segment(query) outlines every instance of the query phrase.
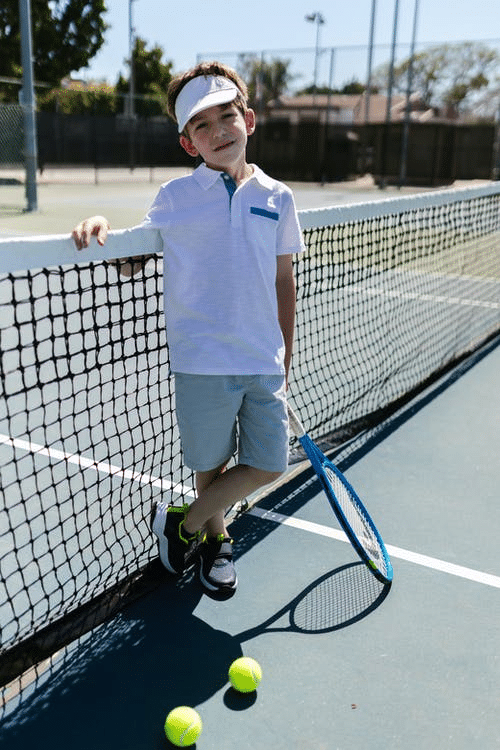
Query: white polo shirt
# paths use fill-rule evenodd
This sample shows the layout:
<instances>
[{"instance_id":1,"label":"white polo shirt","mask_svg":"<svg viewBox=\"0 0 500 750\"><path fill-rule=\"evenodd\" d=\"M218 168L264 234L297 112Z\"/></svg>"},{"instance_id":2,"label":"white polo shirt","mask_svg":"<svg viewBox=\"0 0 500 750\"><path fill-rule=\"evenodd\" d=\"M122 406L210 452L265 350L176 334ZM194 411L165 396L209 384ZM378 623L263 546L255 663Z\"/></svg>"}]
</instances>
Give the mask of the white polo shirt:
<instances>
[{"instance_id":1,"label":"white polo shirt","mask_svg":"<svg viewBox=\"0 0 500 750\"><path fill-rule=\"evenodd\" d=\"M252 177L238 187L231 198L220 172L212 170L202 164L191 175L168 182L162 186L142 225L160 229L164 246L164 304L171 368L175 372L195 374L284 374L284 343L278 320L276 289L277 255L301 252L304 247L292 193L287 186L269 177L255 165Z\"/></svg>"}]
</instances>

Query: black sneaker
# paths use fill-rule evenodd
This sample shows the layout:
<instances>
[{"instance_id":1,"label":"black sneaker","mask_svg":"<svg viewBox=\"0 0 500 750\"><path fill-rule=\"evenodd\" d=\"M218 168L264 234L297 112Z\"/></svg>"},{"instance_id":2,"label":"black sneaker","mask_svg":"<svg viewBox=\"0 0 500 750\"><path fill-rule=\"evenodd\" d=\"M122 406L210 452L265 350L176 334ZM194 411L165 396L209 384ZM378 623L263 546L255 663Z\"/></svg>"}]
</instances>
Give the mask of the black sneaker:
<instances>
[{"instance_id":1,"label":"black sneaker","mask_svg":"<svg viewBox=\"0 0 500 750\"><path fill-rule=\"evenodd\" d=\"M233 540L224 536L223 533L214 538L207 538L198 548L198 553L200 560L200 579L203 586L209 593L219 594L225 598L232 596L236 591L238 581L232 559L232 550Z\"/></svg>"},{"instance_id":2,"label":"black sneaker","mask_svg":"<svg viewBox=\"0 0 500 750\"><path fill-rule=\"evenodd\" d=\"M166 503L160 502L154 506L152 518L152 530L159 539L159 553L162 564L171 573L179 575L194 563L194 550L200 536L199 532L189 539L182 537L181 527L189 508L188 503L181 507L170 506Z\"/></svg>"}]
</instances>

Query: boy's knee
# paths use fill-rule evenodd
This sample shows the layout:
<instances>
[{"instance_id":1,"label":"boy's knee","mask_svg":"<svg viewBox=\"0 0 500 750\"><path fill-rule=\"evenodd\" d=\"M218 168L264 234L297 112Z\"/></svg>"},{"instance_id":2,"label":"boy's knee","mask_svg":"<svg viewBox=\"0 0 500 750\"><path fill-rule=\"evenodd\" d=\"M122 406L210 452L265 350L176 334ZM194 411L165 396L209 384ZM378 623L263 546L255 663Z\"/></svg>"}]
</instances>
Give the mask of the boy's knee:
<instances>
[{"instance_id":1,"label":"boy's knee","mask_svg":"<svg viewBox=\"0 0 500 750\"><path fill-rule=\"evenodd\" d=\"M273 482L277 480L282 476L283 472L275 472L257 469L254 469L257 474L258 479L260 482L260 486L264 486Z\"/></svg>"}]
</instances>

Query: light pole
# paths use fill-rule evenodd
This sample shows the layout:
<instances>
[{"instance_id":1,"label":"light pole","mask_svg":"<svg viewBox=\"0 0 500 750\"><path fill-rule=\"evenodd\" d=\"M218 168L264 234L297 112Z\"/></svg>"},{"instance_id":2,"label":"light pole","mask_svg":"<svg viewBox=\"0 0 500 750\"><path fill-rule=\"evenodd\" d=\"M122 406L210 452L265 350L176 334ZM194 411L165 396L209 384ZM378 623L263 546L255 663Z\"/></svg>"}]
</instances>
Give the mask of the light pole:
<instances>
[{"instance_id":1,"label":"light pole","mask_svg":"<svg viewBox=\"0 0 500 750\"><path fill-rule=\"evenodd\" d=\"M383 190L386 186L387 181L386 177L388 150L389 130L391 121L392 99L394 80L394 73L395 59L397 40L398 15L399 7L399 0L395 0L391 57L389 71L388 92L387 97L386 114L383 133L382 146L381 177L379 187Z\"/></svg>"},{"instance_id":2,"label":"light pole","mask_svg":"<svg viewBox=\"0 0 500 750\"><path fill-rule=\"evenodd\" d=\"M368 127L371 121L370 113L372 78L372 72L376 14L377 0L372 0L371 13L368 55L367 77L366 88L364 98L365 109L364 116L364 127L362 131L363 135L362 142L362 170L365 174L369 162L368 153L369 144L371 140L371 131Z\"/></svg>"},{"instance_id":3,"label":"light pole","mask_svg":"<svg viewBox=\"0 0 500 750\"><path fill-rule=\"evenodd\" d=\"M129 99L128 114L132 120L135 116L135 74L134 63L135 33L135 29L133 25L133 3L136 0L129 0L129 70L130 74L129 83Z\"/></svg>"},{"instance_id":4,"label":"light pole","mask_svg":"<svg viewBox=\"0 0 500 750\"><path fill-rule=\"evenodd\" d=\"M408 72L406 100L404 123L401 154L400 175L399 187L401 188L406 182L407 170L408 142L409 138L410 120L410 114L411 104L410 99L412 91L414 62L415 54L417 28L419 5L419 0L415 0L412 37L410 57Z\"/></svg>"},{"instance_id":5,"label":"light pole","mask_svg":"<svg viewBox=\"0 0 500 750\"><path fill-rule=\"evenodd\" d=\"M316 23L316 40L315 57L314 80L314 97L315 97L317 90L318 69L319 65L320 47L320 27L326 23L326 20L320 12L315 12L305 16L305 20L309 22Z\"/></svg>"},{"instance_id":6,"label":"light pole","mask_svg":"<svg viewBox=\"0 0 500 750\"><path fill-rule=\"evenodd\" d=\"M129 165L131 173L135 167L135 132L136 124L135 101L135 71L134 60L135 38L135 29L133 23L133 3L136 0L129 0L129 69L130 73L129 86L129 92L127 112L129 133Z\"/></svg>"},{"instance_id":7,"label":"light pole","mask_svg":"<svg viewBox=\"0 0 500 750\"><path fill-rule=\"evenodd\" d=\"M370 103L372 80L373 49L374 47L375 22L376 12L376 6L377 0L372 0L369 43L368 54L368 58L367 81L365 95L365 125L370 122Z\"/></svg>"}]
</instances>

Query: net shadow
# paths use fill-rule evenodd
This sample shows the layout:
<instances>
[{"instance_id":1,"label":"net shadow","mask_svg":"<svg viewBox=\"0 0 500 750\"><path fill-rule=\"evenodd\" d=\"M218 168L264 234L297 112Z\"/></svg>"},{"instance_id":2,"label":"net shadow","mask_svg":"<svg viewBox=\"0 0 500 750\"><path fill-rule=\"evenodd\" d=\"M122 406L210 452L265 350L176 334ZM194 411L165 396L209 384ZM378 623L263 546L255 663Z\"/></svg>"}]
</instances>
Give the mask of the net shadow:
<instances>
[{"instance_id":1,"label":"net shadow","mask_svg":"<svg viewBox=\"0 0 500 750\"><path fill-rule=\"evenodd\" d=\"M192 574L179 581L167 579L154 591L126 607L113 619L91 631L77 642L57 653L29 684L17 683L17 693L4 708L0 730L0 744L7 747L58 746L62 739L75 750L85 750L89 747L146 746L160 749L167 746L161 730L166 713L176 705L199 705L226 686L228 665L243 654L242 644L270 632L288 631L324 636L359 622L379 607L389 593L390 586L379 583L360 562L337 568L322 575L264 623L234 636L215 628L195 615L202 593ZM81 727L83 705L87 715L98 714L106 705L106 722L85 722L85 732ZM233 709L248 707L247 703L230 705ZM284 626L280 622L284 616L288 618Z\"/></svg>"}]
</instances>

